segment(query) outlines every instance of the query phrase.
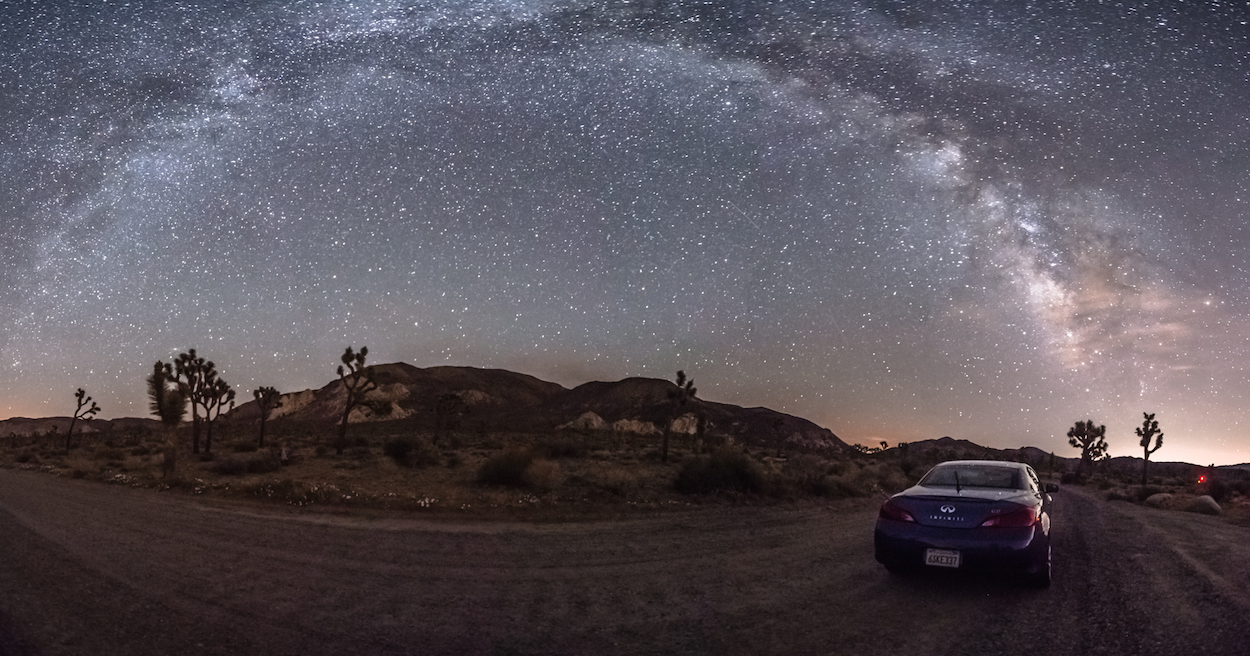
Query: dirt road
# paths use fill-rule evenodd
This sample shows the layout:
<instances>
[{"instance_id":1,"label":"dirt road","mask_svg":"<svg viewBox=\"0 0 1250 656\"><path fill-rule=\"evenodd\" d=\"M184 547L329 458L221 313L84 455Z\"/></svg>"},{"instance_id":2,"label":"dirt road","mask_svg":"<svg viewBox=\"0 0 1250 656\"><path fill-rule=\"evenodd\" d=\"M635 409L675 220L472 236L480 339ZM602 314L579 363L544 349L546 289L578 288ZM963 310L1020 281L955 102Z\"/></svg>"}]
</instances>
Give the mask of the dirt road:
<instances>
[{"instance_id":1,"label":"dirt road","mask_svg":"<svg viewBox=\"0 0 1250 656\"><path fill-rule=\"evenodd\" d=\"M900 579L887 574L870 555L874 510L859 502L822 509L718 509L615 522L544 525L312 517L200 504L192 499L14 471L0 471L0 654L428 654L451 653L984 654L1250 654L1250 532L1212 518L1105 502L1073 487L1055 495L1054 586L1041 592L990 578L934 575Z\"/></svg>"}]
</instances>

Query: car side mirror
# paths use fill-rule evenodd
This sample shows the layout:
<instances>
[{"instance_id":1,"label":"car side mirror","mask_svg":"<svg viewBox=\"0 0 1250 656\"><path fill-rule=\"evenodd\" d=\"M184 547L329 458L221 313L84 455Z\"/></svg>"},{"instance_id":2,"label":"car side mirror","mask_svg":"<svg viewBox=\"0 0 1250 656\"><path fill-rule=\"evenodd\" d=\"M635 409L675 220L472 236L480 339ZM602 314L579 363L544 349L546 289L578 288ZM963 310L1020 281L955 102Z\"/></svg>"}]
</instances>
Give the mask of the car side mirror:
<instances>
[{"instance_id":1,"label":"car side mirror","mask_svg":"<svg viewBox=\"0 0 1250 656\"><path fill-rule=\"evenodd\" d=\"M1059 491L1059 485L1052 483L1048 483L1044 485L1045 492L1050 493L1055 493Z\"/></svg>"}]
</instances>

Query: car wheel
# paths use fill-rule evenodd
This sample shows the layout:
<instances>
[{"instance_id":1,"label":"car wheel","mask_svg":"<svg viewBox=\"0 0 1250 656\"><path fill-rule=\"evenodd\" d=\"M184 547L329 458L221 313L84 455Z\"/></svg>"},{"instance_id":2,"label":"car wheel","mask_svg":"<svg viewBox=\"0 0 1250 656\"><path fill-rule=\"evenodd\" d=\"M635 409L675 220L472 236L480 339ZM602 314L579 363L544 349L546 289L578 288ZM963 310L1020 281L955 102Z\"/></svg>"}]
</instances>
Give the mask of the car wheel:
<instances>
[{"instance_id":1,"label":"car wheel","mask_svg":"<svg viewBox=\"0 0 1250 656\"><path fill-rule=\"evenodd\" d=\"M1037 562L1032 571L1026 575L1026 582L1032 587L1041 589L1049 587L1051 583L1051 549L1048 543L1044 556Z\"/></svg>"}]
</instances>

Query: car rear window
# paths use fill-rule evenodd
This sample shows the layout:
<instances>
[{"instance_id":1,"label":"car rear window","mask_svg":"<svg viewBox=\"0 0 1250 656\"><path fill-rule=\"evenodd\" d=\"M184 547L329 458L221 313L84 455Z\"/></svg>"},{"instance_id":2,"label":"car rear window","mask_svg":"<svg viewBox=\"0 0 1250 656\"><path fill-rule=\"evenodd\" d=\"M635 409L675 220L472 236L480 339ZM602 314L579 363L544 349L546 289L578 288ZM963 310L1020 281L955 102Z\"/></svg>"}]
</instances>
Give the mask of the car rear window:
<instances>
[{"instance_id":1,"label":"car rear window","mask_svg":"<svg viewBox=\"0 0 1250 656\"><path fill-rule=\"evenodd\" d=\"M1016 469L1000 467L970 466L952 466L948 467L938 467L930 471L919 483L923 486L949 486L1015 489L1023 489L1019 473Z\"/></svg>"}]
</instances>

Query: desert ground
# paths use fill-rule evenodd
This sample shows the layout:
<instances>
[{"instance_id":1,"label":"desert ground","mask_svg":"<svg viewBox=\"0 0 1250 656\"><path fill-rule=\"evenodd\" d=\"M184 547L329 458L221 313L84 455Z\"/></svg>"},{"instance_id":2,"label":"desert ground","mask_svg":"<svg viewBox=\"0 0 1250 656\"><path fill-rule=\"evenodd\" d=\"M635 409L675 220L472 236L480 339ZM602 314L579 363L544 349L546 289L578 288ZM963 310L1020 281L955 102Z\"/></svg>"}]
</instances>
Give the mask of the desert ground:
<instances>
[{"instance_id":1,"label":"desert ground","mask_svg":"<svg viewBox=\"0 0 1250 656\"><path fill-rule=\"evenodd\" d=\"M1250 529L1212 517L1109 500L1096 489L1065 485L1055 496L1053 587L1039 591L993 577L925 575L901 578L888 574L872 558L871 535L877 500L860 497L805 504L711 505L610 519L537 523L361 509L328 512L222 497L175 494L12 469L0 473L0 654L267 654L812 653L855 654L1250 654Z\"/></svg>"}]
</instances>

